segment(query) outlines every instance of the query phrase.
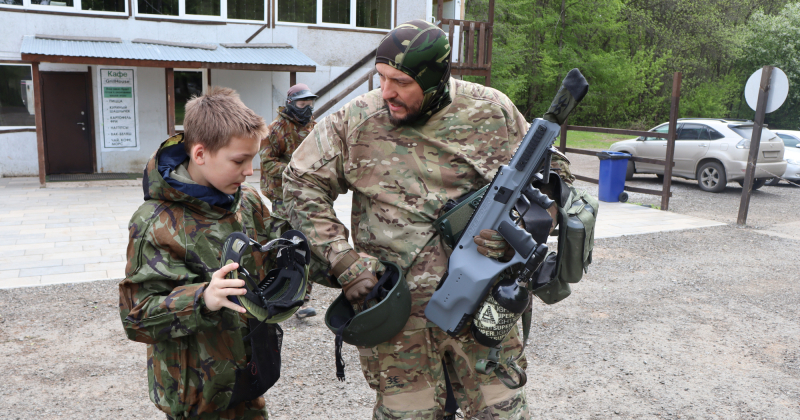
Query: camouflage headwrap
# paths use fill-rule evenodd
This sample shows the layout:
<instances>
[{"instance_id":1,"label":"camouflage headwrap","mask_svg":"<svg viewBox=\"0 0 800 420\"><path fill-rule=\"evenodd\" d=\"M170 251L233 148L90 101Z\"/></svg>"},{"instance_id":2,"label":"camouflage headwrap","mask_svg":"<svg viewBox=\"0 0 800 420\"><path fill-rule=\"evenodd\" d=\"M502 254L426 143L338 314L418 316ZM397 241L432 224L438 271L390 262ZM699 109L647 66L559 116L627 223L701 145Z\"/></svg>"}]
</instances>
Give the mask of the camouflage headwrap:
<instances>
[{"instance_id":1,"label":"camouflage headwrap","mask_svg":"<svg viewBox=\"0 0 800 420\"><path fill-rule=\"evenodd\" d=\"M445 33L435 25L422 20L413 20L399 25L385 36L378 47L376 57L376 63L383 63L401 71L414 78L422 89L424 94L420 115L418 122L424 123L434 114L450 103L450 99L448 83L450 76L450 46Z\"/></svg>"}]
</instances>

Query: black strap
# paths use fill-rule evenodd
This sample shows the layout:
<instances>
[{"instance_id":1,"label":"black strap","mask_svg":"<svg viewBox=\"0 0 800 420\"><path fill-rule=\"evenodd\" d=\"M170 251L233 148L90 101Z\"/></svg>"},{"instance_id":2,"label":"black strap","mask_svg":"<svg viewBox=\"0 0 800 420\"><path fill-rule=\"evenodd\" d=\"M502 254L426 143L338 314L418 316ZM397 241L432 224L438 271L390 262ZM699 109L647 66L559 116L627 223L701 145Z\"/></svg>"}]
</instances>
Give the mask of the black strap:
<instances>
[{"instance_id":1,"label":"black strap","mask_svg":"<svg viewBox=\"0 0 800 420\"><path fill-rule=\"evenodd\" d=\"M345 328L351 323L352 318L348 320L338 328L335 338L335 354L336 376L339 381L344 382L345 380L345 371L344 373L345 364L342 357L343 335ZM334 319L330 320L333 324Z\"/></svg>"},{"instance_id":2,"label":"black strap","mask_svg":"<svg viewBox=\"0 0 800 420\"><path fill-rule=\"evenodd\" d=\"M392 275L392 271L387 268L384 273L376 284L368 294L364 300L365 303L369 301L374 299L381 300L386 297L388 293L395 284L386 284L391 281Z\"/></svg>"}]
</instances>

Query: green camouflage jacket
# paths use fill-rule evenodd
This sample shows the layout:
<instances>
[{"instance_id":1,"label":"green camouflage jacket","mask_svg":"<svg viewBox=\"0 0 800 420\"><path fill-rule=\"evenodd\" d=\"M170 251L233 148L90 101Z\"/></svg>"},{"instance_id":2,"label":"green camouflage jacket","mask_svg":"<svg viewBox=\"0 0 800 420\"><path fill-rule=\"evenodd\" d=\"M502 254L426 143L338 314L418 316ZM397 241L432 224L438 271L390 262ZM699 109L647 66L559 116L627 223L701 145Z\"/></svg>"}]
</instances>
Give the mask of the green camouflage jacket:
<instances>
[{"instance_id":1,"label":"green camouflage jacket","mask_svg":"<svg viewBox=\"0 0 800 420\"><path fill-rule=\"evenodd\" d=\"M290 160L292 155L303 140L317 124L313 119L306 125L302 127L293 119L283 112L284 107L279 107L278 116L268 127L269 134L261 142L260 148L261 170L260 187L265 196L272 201L283 200L282 174Z\"/></svg>"},{"instance_id":2,"label":"green camouflage jacket","mask_svg":"<svg viewBox=\"0 0 800 420\"><path fill-rule=\"evenodd\" d=\"M132 216L129 226L126 277L119 285L121 321L129 339L147 344L147 366L150 397L157 407L174 418L180 418L205 414L204 418L213 418L227 408L235 381L235 369L246 366L250 348L242 339L249 331L244 316L225 308L211 313L205 306L203 294L213 273L220 268L219 260L224 242L231 232L243 232L263 244L280 235L271 233L272 218L257 190L245 183L236 195L230 211L211 205L170 187L157 170L159 155L164 148L182 142L182 135L177 135L164 142L148 163L143 183L149 198ZM255 252L244 257L241 264L256 278L264 278L274 258Z\"/></svg>"},{"instance_id":3,"label":"green camouflage jacket","mask_svg":"<svg viewBox=\"0 0 800 420\"><path fill-rule=\"evenodd\" d=\"M424 315L425 307L447 267L445 250L432 225L446 201L478 189L490 182L499 166L508 162L529 125L510 100L498 90L451 78L449 90L453 102L420 127L393 127L378 89L354 99L337 112L320 121L308 138L295 152L284 177L284 195L292 226L304 232L318 255L331 262L351 248L347 241L348 232L335 215L332 205L337 195L353 190L352 218L353 240L356 251L396 263L405 271L413 299L412 314L404 329L414 329L430 326Z\"/></svg>"}]
</instances>

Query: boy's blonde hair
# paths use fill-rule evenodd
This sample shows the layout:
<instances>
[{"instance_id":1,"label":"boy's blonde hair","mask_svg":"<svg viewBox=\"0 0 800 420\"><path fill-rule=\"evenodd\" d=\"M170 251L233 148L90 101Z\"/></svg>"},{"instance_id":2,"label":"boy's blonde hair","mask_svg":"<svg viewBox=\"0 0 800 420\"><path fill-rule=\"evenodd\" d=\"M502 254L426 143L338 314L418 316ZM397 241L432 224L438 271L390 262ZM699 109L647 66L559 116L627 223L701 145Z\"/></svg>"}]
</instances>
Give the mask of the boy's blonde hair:
<instances>
[{"instance_id":1,"label":"boy's blonde hair","mask_svg":"<svg viewBox=\"0 0 800 420\"><path fill-rule=\"evenodd\" d=\"M211 87L205 95L194 97L186 103L184 123L184 142L187 153L191 153L191 148L196 144L201 144L212 153L214 153L227 145L232 137L242 137L259 141L267 135L267 129L264 119L256 114L243 103L235 90L222 87Z\"/></svg>"}]
</instances>

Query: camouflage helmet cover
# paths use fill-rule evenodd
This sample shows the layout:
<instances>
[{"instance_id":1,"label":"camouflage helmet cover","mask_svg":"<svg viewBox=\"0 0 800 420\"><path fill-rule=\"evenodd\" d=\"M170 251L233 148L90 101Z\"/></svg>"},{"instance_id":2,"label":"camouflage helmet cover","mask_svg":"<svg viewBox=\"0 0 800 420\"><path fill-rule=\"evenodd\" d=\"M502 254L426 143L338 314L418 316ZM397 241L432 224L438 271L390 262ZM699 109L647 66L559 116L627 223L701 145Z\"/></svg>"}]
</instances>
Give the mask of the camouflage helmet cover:
<instances>
[{"instance_id":1,"label":"camouflage helmet cover","mask_svg":"<svg viewBox=\"0 0 800 420\"><path fill-rule=\"evenodd\" d=\"M386 64L412 77L419 85L424 93L424 97L421 109L421 114L429 116L450 103L448 84L450 76L450 62L451 48L446 35L437 25L421 20L413 20L399 25L387 34L378 46L376 56L376 64L381 63Z\"/></svg>"},{"instance_id":2,"label":"camouflage helmet cover","mask_svg":"<svg viewBox=\"0 0 800 420\"><path fill-rule=\"evenodd\" d=\"M436 87L446 74L449 76L450 64L450 46L445 33L435 25L422 20L413 20L399 25L386 35L378 47L376 57L376 63L384 63L404 72L415 79L425 93Z\"/></svg>"}]
</instances>

